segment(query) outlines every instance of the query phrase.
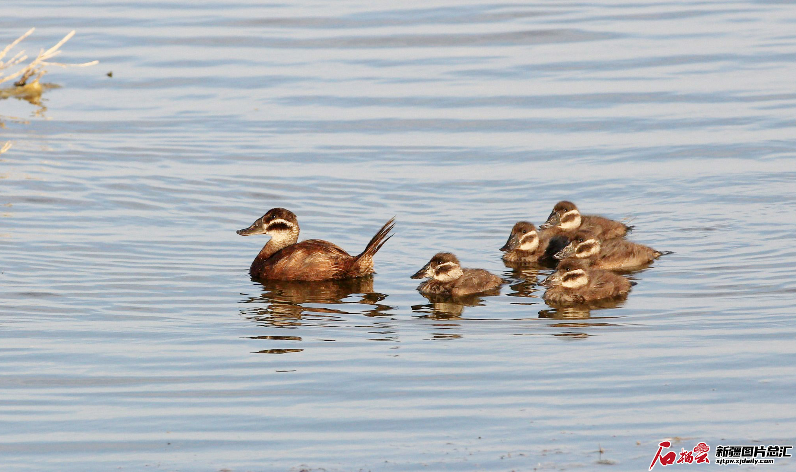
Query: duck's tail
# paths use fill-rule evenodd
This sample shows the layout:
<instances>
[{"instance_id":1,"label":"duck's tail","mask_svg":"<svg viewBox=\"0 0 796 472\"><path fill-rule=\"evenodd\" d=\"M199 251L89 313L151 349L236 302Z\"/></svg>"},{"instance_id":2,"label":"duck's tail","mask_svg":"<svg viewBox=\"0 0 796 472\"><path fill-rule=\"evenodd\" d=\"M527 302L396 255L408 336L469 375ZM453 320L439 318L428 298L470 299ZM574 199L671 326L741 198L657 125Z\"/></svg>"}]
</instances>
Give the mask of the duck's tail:
<instances>
[{"instance_id":1,"label":"duck's tail","mask_svg":"<svg viewBox=\"0 0 796 472\"><path fill-rule=\"evenodd\" d=\"M632 231L635 227L635 225L628 224L635 220L636 216L629 216L621 219L619 222L623 224L625 228L628 233Z\"/></svg>"},{"instance_id":2,"label":"duck's tail","mask_svg":"<svg viewBox=\"0 0 796 472\"><path fill-rule=\"evenodd\" d=\"M659 257L666 255L674 254L674 252L672 251L655 251L655 256L653 256L657 259Z\"/></svg>"},{"instance_id":3,"label":"duck's tail","mask_svg":"<svg viewBox=\"0 0 796 472\"><path fill-rule=\"evenodd\" d=\"M395 218L393 217L376 233L367 245L365 249L362 253L355 257L351 271L358 276L363 275L368 275L373 273L373 257L381 248L393 235L389 234L395 225Z\"/></svg>"}]
</instances>

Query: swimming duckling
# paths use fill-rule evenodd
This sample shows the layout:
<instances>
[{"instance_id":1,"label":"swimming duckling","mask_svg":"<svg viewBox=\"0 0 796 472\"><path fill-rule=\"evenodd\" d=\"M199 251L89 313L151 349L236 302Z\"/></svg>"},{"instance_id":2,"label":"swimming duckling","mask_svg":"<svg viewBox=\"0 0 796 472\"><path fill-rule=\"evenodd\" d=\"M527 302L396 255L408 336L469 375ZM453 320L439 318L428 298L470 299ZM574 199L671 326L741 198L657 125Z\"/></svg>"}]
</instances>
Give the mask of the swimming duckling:
<instances>
[{"instance_id":1,"label":"swimming duckling","mask_svg":"<svg viewBox=\"0 0 796 472\"><path fill-rule=\"evenodd\" d=\"M420 284L417 289L423 294L436 295L446 295L457 297L492 291L499 288L504 282L501 278L483 269L476 269L462 268L456 256L451 253L439 252L427 264L410 278L415 279L430 278Z\"/></svg>"},{"instance_id":2,"label":"swimming duckling","mask_svg":"<svg viewBox=\"0 0 796 472\"><path fill-rule=\"evenodd\" d=\"M582 230L577 232L569 244L554 256L563 261L570 259L578 259L589 265L591 268L624 271L630 271L643 268L659 257L664 254L649 247L622 239L614 239L602 241L592 232L587 230Z\"/></svg>"},{"instance_id":3,"label":"swimming duckling","mask_svg":"<svg viewBox=\"0 0 796 472\"><path fill-rule=\"evenodd\" d=\"M538 232L535 226L529 222L522 221L515 224L505 245L499 249L505 253L501 258L508 263L528 263L532 262L551 263L556 263L555 254L566 246L569 241L564 237L548 231Z\"/></svg>"},{"instance_id":4,"label":"swimming duckling","mask_svg":"<svg viewBox=\"0 0 796 472\"><path fill-rule=\"evenodd\" d=\"M560 262L557 271L542 282L548 288L543 297L547 304L563 306L580 305L606 300L625 298L631 289L631 282L622 276L606 270L599 269L585 268L583 262L574 260Z\"/></svg>"},{"instance_id":5,"label":"swimming duckling","mask_svg":"<svg viewBox=\"0 0 796 472\"><path fill-rule=\"evenodd\" d=\"M250 227L236 231L239 235L246 236L258 234L271 235L270 239L251 264L250 273L253 278L269 280L321 280L344 279L366 276L373 273L373 256L392 235L388 235L394 226L394 218L389 220L370 241L363 252L356 256L352 256L336 245L326 241L314 239L298 242L299 227L296 215L292 212L283 208L273 208L253 223Z\"/></svg>"},{"instance_id":6,"label":"swimming duckling","mask_svg":"<svg viewBox=\"0 0 796 472\"><path fill-rule=\"evenodd\" d=\"M554 207L546 222L539 226L543 230L548 228L571 239L575 232L581 229L592 231L596 237L605 240L620 238L626 235L634 227L596 215L581 215L578 209L574 203L567 201L560 201Z\"/></svg>"}]
</instances>

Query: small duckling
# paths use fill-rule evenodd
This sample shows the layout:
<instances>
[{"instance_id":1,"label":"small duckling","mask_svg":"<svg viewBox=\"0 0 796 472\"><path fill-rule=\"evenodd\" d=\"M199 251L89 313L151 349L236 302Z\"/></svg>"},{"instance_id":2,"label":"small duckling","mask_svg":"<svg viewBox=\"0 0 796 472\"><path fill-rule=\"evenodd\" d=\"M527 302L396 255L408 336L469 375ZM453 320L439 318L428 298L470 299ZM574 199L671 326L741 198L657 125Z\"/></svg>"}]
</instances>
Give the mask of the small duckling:
<instances>
[{"instance_id":1,"label":"small duckling","mask_svg":"<svg viewBox=\"0 0 796 472\"><path fill-rule=\"evenodd\" d=\"M258 234L271 235L270 239L251 264L250 273L252 277L265 280L296 280L309 281L347 279L365 276L374 273L373 256L392 236L388 234L394 226L394 218L389 220L374 236L360 255L352 256L335 244L326 241L314 239L297 242L300 230L296 215L292 212L283 208L273 208L247 228L236 231L239 235L246 236Z\"/></svg>"},{"instance_id":2,"label":"small duckling","mask_svg":"<svg viewBox=\"0 0 796 472\"><path fill-rule=\"evenodd\" d=\"M643 268L665 253L653 249L647 246L635 243L622 239L614 239L602 241L592 232L587 230L582 230L577 232L569 244L554 256L563 262L569 259L576 259L585 262L590 268L623 271L631 271Z\"/></svg>"},{"instance_id":3,"label":"small duckling","mask_svg":"<svg viewBox=\"0 0 796 472\"><path fill-rule=\"evenodd\" d=\"M542 282L548 288L543 297L546 303L550 305L567 306L587 304L605 300L625 298L631 289L631 282L624 277L607 270L586 268L582 261L572 260L560 262L557 271Z\"/></svg>"},{"instance_id":4,"label":"small duckling","mask_svg":"<svg viewBox=\"0 0 796 472\"><path fill-rule=\"evenodd\" d=\"M430 278L420 284L417 289L423 294L432 295L446 295L454 297L459 297L492 291L499 288L504 282L501 278L483 269L476 269L462 268L459 261L453 253L441 252L435 255L427 264L410 278L415 279Z\"/></svg>"},{"instance_id":5,"label":"small duckling","mask_svg":"<svg viewBox=\"0 0 796 472\"><path fill-rule=\"evenodd\" d=\"M574 203L567 201L560 201L554 207L546 222L539 226L542 230L550 228L558 234L562 234L570 239L579 229L583 229L588 230L594 233L596 237L605 240L624 237L634 227L596 215L581 215L578 209Z\"/></svg>"},{"instance_id":6,"label":"small duckling","mask_svg":"<svg viewBox=\"0 0 796 472\"><path fill-rule=\"evenodd\" d=\"M568 240L564 237L548 231L538 232L535 226L529 222L522 221L515 224L505 245L499 249L505 253L501 258L508 263L529 263L533 262L550 263L558 262L553 256L568 244Z\"/></svg>"}]
</instances>

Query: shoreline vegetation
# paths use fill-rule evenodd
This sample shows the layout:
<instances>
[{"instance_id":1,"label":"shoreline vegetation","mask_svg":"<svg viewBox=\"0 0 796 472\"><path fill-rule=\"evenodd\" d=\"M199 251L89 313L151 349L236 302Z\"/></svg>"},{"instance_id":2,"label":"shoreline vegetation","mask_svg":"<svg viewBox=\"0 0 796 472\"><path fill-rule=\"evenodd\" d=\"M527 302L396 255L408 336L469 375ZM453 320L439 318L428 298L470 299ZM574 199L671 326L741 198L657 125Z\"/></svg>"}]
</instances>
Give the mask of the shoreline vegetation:
<instances>
[{"instance_id":1,"label":"shoreline vegetation","mask_svg":"<svg viewBox=\"0 0 796 472\"><path fill-rule=\"evenodd\" d=\"M99 64L97 60L79 64L70 64L49 61L61 53L60 48L76 34L74 29L48 50L41 49L37 56L27 63L29 57L23 49L5 61L4 60L10 51L34 32L36 28L32 28L5 47L0 53L0 99L7 99L12 97L25 100L35 105L40 105L41 94L45 90L59 87L53 84L43 84L39 81L47 72L47 67L85 67ZM0 143L0 154L6 152L11 146L11 142ZM14 72L10 72L12 68L25 64ZM1 85L14 80L10 87Z\"/></svg>"}]
</instances>

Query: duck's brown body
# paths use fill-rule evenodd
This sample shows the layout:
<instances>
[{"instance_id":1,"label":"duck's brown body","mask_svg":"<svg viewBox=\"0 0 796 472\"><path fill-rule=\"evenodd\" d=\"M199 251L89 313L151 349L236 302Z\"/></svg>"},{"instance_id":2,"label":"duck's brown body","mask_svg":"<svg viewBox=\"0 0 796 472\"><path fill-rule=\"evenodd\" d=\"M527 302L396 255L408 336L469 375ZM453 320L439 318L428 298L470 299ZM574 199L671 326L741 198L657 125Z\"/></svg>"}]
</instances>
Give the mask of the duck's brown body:
<instances>
[{"instance_id":1,"label":"duck's brown body","mask_svg":"<svg viewBox=\"0 0 796 472\"><path fill-rule=\"evenodd\" d=\"M543 283L549 286L543 297L546 303L556 306L566 306L581 305L610 300L621 300L627 296L631 288L631 282L622 276L607 270L587 268L582 268L582 262L562 262L559 270Z\"/></svg>"},{"instance_id":2,"label":"duck's brown body","mask_svg":"<svg viewBox=\"0 0 796 472\"><path fill-rule=\"evenodd\" d=\"M461 268L458 259L452 253L438 253L421 269L410 278L418 279L426 277L430 279L420 284L417 289L424 295L435 295L457 297L479 294L484 294L495 291L503 284L503 279L483 269L475 269Z\"/></svg>"},{"instance_id":3,"label":"duck's brown body","mask_svg":"<svg viewBox=\"0 0 796 472\"><path fill-rule=\"evenodd\" d=\"M390 237L389 233L394 225L394 218L387 222L371 240L364 251L355 257L336 245L326 241L314 239L297 242L299 231L298 223L294 214L285 209L277 208L271 210L247 229L238 231L240 235L259 234L269 234L273 237L262 249L250 266L250 275L254 278L264 280L296 280L311 281L345 279L367 276L374 273L373 256Z\"/></svg>"},{"instance_id":4,"label":"duck's brown body","mask_svg":"<svg viewBox=\"0 0 796 472\"><path fill-rule=\"evenodd\" d=\"M541 227L555 235L560 235L571 239L578 231L583 230L589 231L602 240L606 240L623 237L633 228L620 222L596 215L581 215L578 209L573 203L566 201L560 201L554 208L547 220Z\"/></svg>"},{"instance_id":5,"label":"duck's brown body","mask_svg":"<svg viewBox=\"0 0 796 472\"><path fill-rule=\"evenodd\" d=\"M252 263L250 269L250 275L255 278L266 280L301 280L310 281L353 278L368 275L374 273L372 259L363 264L356 264L357 260L337 245L323 240L311 239L294 244L278 250L269 255L265 248Z\"/></svg>"},{"instance_id":6,"label":"duck's brown body","mask_svg":"<svg viewBox=\"0 0 796 472\"><path fill-rule=\"evenodd\" d=\"M461 297L469 295L480 294L492 291L500 287L503 282L501 278L483 269L474 269L462 268L463 275L455 280L448 282L444 282L432 279L422 282L417 288L422 294L433 295L448 295L454 297Z\"/></svg>"},{"instance_id":7,"label":"duck's brown body","mask_svg":"<svg viewBox=\"0 0 796 472\"><path fill-rule=\"evenodd\" d=\"M566 257L562 259L562 263L571 258L587 264L592 268L621 271L631 271L641 269L647 266L663 254L647 246L635 243L622 239L614 239L601 242L592 236L588 239L579 242L584 233L580 232L564 251Z\"/></svg>"}]
</instances>

